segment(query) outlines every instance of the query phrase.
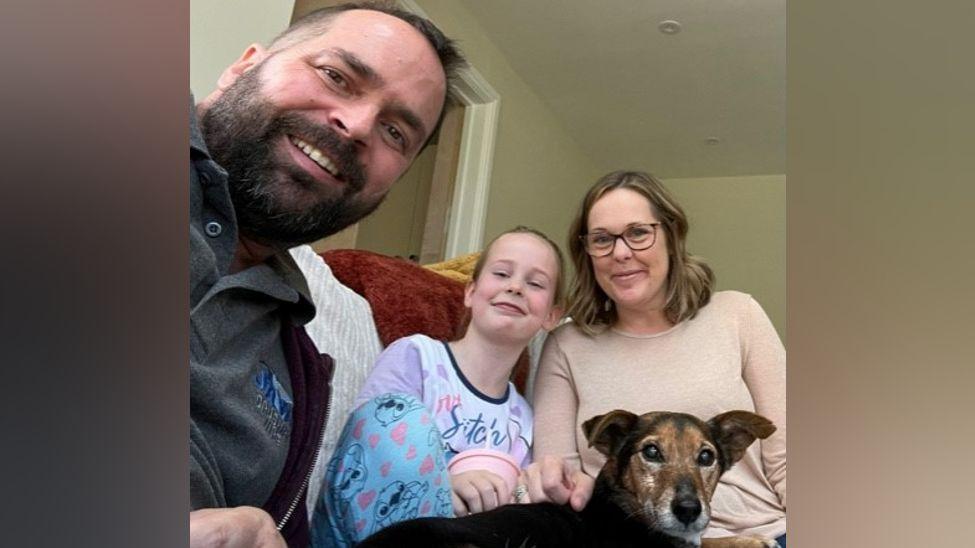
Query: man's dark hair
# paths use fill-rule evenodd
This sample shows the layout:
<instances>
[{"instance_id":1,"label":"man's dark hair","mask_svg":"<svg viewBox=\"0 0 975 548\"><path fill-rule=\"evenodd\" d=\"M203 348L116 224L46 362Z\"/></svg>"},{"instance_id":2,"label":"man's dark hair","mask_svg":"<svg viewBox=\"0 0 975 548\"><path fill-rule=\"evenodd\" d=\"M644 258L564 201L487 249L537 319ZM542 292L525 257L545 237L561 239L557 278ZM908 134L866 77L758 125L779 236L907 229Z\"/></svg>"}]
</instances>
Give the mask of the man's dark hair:
<instances>
[{"instance_id":1,"label":"man's dark hair","mask_svg":"<svg viewBox=\"0 0 975 548\"><path fill-rule=\"evenodd\" d=\"M459 77L459 71L468 65L466 60L454 41L447 37L429 20L413 13L397 7L394 3L386 1L363 1L346 3L317 9L299 18L269 44L268 49L272 52L285 49L326 31L332 19L340 13L352 10L368 10L380 12L400 19L417 29L434 49L443 68L449 93L450 84ZM447 102L445 101L437 121L421 150L426 147L438 132L447 109Z\"/></svg>"},{"instance_id":2,"label":"man's dark hair","mask_svg":"<svg viewBox=\"0 0 975 548\"><path fill-rule=\"evenodd\" d=\"M448 38L428 19L397 7L390 2L365 1L363 2L353 2L321 8L304 15L292 23L290 27L277 36L268 47L270 51L280 50L290 47L326 30L331 20L340 13L352 10L368 10L380 12L401 19L419 31L427 40L434 49L443 68L448 84L457 78L459 70L466 66L466 61L454 41Z\"/></svg>"}]
</instances>

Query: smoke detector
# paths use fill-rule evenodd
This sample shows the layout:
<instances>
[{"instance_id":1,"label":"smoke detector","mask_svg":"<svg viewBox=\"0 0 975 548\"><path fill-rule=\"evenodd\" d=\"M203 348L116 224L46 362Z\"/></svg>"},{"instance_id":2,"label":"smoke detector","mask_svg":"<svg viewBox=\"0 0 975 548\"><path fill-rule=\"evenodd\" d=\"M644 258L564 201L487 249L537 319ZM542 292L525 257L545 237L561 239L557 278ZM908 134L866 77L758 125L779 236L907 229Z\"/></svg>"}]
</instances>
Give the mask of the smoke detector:
<instances>
[{"instance_id":1,"label":"smoke detector","mask_svg":"<svg viewBox=\"0 0 975 548\"><path fill-rule=\"evenodd\" d=\"M661 33L671 35L679 33L682 29L682 25L678 21L674 20L664 20L658 24L658 28Z\"/></svg>"}]
</instances>

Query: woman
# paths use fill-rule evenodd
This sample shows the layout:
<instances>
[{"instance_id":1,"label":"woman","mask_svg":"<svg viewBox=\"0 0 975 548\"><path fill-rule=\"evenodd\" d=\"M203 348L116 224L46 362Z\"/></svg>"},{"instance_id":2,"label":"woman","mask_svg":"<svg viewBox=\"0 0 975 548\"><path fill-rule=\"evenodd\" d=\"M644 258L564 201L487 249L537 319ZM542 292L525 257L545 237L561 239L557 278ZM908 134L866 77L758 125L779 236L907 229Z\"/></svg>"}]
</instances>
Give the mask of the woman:
<instances>
[{"instance_id":1,"label":"woman","mask_svg":"<svg viewBox=\"0 0 975 548\"><path fill-rule=\"evenodd\" d=\"M589 191L571 228L569 246L577 274L570 296L568 315L574 320L553 332L546 341L534 387L536 430L533 464L526 475L528 499L571 503L577 509L586 503L604 458L587 444L579 425L590 417L618 408L640 413L659 410L687 412L705 418L733 409L753 410L771 420L779 429L769 438L752 444L743 459L723 476L712 500L712 518L705 537L757 534L775 538L785 547L786 515L786 450L785 351L771 323L759 304L747 294L731 291L712 293L714 278L711 268L685 250L688 222L682 209L659 181L644 172L614 172L600 179Z\"/></svg>"}]
</instances>

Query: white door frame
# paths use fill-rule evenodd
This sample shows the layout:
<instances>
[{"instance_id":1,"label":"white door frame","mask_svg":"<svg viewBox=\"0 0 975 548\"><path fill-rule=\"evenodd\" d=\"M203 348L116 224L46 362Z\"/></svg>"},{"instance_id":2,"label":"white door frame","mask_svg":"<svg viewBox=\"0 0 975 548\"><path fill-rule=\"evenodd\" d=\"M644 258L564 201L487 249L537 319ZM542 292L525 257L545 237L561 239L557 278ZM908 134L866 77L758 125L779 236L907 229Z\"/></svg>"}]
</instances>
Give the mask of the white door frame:
<instances>
[{"instance_id":1,"label":"white door frame","mask_svg":"<svg viewBox=\"0 0 975 548\"><path fill-rule=\"evenodd\" d=\"M459 78L451 86L451 93L464 107L464 122L452 201L447 222L447 238L443 258L451 258L481 250L483 241L496 135L500 109L500 96L475 68L468 66L459 72ZM412 0L398 0L399 5L404 9L423 17L428 18L424 11Z\"/></svg>"}]
</instances>

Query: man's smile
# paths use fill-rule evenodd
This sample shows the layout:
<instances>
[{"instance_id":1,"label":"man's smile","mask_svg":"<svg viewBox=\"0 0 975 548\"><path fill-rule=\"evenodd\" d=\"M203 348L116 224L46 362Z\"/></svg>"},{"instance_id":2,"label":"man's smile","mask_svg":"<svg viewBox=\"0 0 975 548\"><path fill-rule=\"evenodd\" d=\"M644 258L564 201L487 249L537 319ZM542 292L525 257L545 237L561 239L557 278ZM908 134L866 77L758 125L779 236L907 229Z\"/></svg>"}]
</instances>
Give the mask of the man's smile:
<instances>
[{"instance_id":1,"label":"man's smile","mask_svg":"<svg viewBox=\"0 0 975 548\"><path fill-rule=\"evenodd\" d=\"M343 180L342 175L335 163L332 159L319 149L299 138L294 136L288 136L289 141L308 158L328 173L338 180Z\"/></svg>"}]
</instances>

